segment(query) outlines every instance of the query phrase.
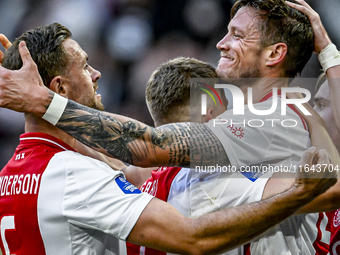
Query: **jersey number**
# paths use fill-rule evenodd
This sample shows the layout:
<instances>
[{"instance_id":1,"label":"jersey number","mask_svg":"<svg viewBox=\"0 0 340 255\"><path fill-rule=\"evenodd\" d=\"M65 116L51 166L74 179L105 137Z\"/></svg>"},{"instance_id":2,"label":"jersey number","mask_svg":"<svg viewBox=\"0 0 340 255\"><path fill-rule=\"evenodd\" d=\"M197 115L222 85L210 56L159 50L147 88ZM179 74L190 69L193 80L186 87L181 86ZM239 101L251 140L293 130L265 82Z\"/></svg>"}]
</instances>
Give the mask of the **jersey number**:
<instances>
[{"instance_id":1,"label":"jersey number","mask_svg":"<svg viewBox=\"0 0 340 255\"><path fill-rule=\"evenodd\" d=\"M10 229L15 229L14 216L5 216L1 219L0 226L1 234L1 238L5 252L5 255L10 255L10 251L9 250L8 245L5 238L5 230Z\"/></svg>"}]
</instances>

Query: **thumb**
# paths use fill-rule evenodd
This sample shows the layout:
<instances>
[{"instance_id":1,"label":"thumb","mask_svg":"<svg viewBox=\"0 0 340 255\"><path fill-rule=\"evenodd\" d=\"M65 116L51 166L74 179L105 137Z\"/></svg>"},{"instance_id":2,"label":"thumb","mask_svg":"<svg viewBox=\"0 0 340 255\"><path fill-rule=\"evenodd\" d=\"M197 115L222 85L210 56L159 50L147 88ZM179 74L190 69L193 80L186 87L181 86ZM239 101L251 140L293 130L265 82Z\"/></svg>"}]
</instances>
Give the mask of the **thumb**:
<instances>
[{"instance_id":1,"label":"thumb","mask_svg":"<svg viewBox=\"0 0 340 255\"><path fill-rule=\"evenodd\" d=\"M42 79L38 71L38 68L36 64L32 58L24 40L19 43L19 52L22 59L23 65L21 69L19 70L24 70L29 72L32 76L33 74L34 79L37 79L39 86L44 86Z\"/></svg>"},{"instance_id":2,"label":"thumb","mask_svg":"<svg viewBox=\"0 0 340 255\"><path fill-rule=\"evenodd\" d=\"M26 45L26 43L25 41L21 41L19 44L19 52L23 62L23 67L28 65L32 64L36 65L35 64Z\"/></svg>"}]
</instances>

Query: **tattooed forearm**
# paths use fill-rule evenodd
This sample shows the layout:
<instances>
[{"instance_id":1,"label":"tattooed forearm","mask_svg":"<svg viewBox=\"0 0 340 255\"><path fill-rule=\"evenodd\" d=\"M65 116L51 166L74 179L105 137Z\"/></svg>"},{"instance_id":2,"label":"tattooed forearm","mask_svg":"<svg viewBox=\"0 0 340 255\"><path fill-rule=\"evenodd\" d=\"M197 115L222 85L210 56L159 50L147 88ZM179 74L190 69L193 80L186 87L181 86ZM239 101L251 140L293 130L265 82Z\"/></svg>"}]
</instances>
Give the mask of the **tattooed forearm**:
<instances>
[{"instance_id":1,"label":"tattooed forearm","mask_svg":"<svg viewBox=\"0 0 340 255\"><path fill-rule=\"evenodd\" d=\"M171 166L176 165L185 166L189 166L190 162L190 127L189 123L177 123L175 124L170 124L159 127L158 129L163 131L167 136L168 139L166 140L167 144L162 143L168 148L169 157L169 161L168 165Z\"/></svg>"},{"instance_id":2,"label":"tattooed forearm","mask_svg":"<svg viewBox=\"0 0 340 255\"><path fill-rule=\"evenodd\" d=\"M190 130L190 135L193 139L190 139L190 143L191 151L190 155L191 161L190 168L195 168L195 166L216 166L217 163L220 166L226 166L230 164L229 160L223 146L219 140L211 130L206 125L202 124L195 123L191 123Z\"/></svg>"},{"instance_id":3,"label":"tattooed forearm","mask_svg":"<svg viewBox=\"0 0 340 255\"><path fill-rule=\"evenodd\" d=\"M135 120L122 116L98 111L78 104L69 100L68 104L57 126L77 139L86 145L133 165L144 166L189 166L190 163L197 165L213 165L217 164L222 165L228 164L228 159L222 145L209 128L202 124L177 123L165 125L158 128L153 128Z\"/></svg>"}]
</instances>

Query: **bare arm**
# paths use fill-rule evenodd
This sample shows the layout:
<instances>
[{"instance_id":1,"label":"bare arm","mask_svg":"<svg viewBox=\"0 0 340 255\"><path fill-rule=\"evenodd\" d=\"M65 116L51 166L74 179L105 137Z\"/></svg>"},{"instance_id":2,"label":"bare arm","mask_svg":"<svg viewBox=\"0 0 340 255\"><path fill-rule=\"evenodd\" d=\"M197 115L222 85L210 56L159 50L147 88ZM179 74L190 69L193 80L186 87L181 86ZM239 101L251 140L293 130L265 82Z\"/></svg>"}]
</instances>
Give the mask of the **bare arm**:
<instances>
[{"instance_id":1,"label":"bare arm","mask_svg":"<svg viewBox=\"0 0 340 255\"><path fill-rule=\"evenodd\" d=\"M79 140L74 139L75 141L73 147L76 151L86 156L88 156L106 163L108 165L114 170L121 170L127 167L123 162L119 160L108 156L101 153L90 148L78 141Z\"/></svg>"},{"instance_id":2,"label":"bare arm","mask_svg":"<svg viewBox=\"0 0 340 255\"><path fill-rule=\"evenodd\" d=\"M157 249L175 253L188 254L217 254L221 252L235 247L249 241L269 228L277 224L296 211L302 205L309 202L318 194L322 193L330 184L334 184L336 180L327 178L333 176L327 173L321 178L307 178L315 176L305 175L307 173L300 173L294 184L288 191L257 203L253 203L208 214L195 219L189 219L180 214L170 205L154 198L145 209L134 227L127 240L140 245L149 246ZM303 162L310 162L315 149L311 149L304 153ZM326 151L320 152L321 160L329 163Z\"/></svg>"},{"instance_id":3,"label":"bare arm","mask_svg":"<svg viewBox=\"0 0 340 255\"><path fill-rule=\"evenodd\" d=\"M140 188L149 177L151 177L151 174L152 170L157 170L158 168L159 167L142 168L131 165L127 167L121 170L124 174L126 179L135 186L139 188Z\"/></svg>"},{"instance_id":4,"label":"bare arm","mask_svg":"<svg viewBox=\"0 0 340 255\"><path fill-rule=\"evenodd\" d=\"M227 158L222 145L209 128L202 124L194 123L177 123L165 125L157 128L153 128L135 120L123 116L97 111L81 105L69 100L62 116L56 126L70 134L85 144L97 150L131 164L144 167L149 166L188 166L190 162L196 164L202 165L221 164L227 164Z\"/></svg>"},{"instance_id":5,"label":"bare arm","mask_svg":"<svg viewBox=\"0 0 340 255\"><path fill-rule=\"evenodd\" d=\"M65 110L56 126L65 131L89 147L133 165L144 167L159 166L187 166L191 163L202 165L228 165L229 161L222 145L216 136L203 124L176 123L154 128L132 119L120 115L97 111L86 107L69 100ZM19 45L19 51L23 60L23 67L19 70L13 71L0 67L0 106L17 111L28 112L41 116L45 113L53 98L54 93L45 87L39 75L36 65L32 59L23 41Z\"/></svg>"},{"instance_id":6,"label":"bare arm","mask_svg":"<svg viewBox=\"0 0 340 255\"><path fill-rule=\"evenodd\" d=\"M338 152L333 143L328 133L324 122L315 110L307 103L305 103L304 106L312 115L307 116L300 112L302 114L308 125L312 141L312 145L318 149L316 150L325 149L329 153L332 159L332 164L335 169L336 166L340 167L340 161ZM337 184L332 187L324 193L305 206L304 206L296 213L305 213L322 212L327 211L334 210L340 207L340 183L338 180ZM264 199L284 191L288 189L294 182L294 176L292 173L291 175L278 173L279 174L274 174L272 178L268 181L265 187L262 199ZM301 160L300 165L304 164Z\"/></svg>"},{"instance_id":7,"label":"bare arm","mask_svg":"<svg viewBox=\"0 0 340 255\"><path fill-rule=\"evenodd\" d=\"M330 44L332 43L328 35L328 34L323 25L319 15L303 0L299 0L300 5L292 4L294 3L286 2L289 6L297 9L307 15L312 25L314 34L314 51L317 55ZM326 73L328 80L330 91L330 96L333 113L334 117L337 127L339 134L340 132L340 99L339 101L340 95L340 65L338 65L328 69Z\"/></svg>"}]
</instances>

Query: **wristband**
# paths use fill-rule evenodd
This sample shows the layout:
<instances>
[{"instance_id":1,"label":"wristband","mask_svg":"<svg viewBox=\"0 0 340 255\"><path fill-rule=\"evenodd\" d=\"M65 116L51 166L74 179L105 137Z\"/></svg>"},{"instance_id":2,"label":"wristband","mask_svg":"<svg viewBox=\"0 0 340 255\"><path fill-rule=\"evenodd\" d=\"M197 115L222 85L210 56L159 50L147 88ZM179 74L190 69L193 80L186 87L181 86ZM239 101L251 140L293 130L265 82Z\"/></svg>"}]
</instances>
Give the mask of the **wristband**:
<instances>
[{"instance_id":1,"label":"wristband","mask_svg":"<svg viewBox=\"0 0 340 255\"><path fill-rule=\"evenodd\" d=\"M336 47L333 43L330 43L326 48L321 51L318 57L319 60L324 72L325 72L330 68L335 66L340 65L340 54Z\"/></svg>"},{"instance_id":2,"label":"wristband","mask_svg":"<svg viewBox=\"0 0 340 255\"><path fill-rule=\"evenodd\" d=\"M41 117L45 120L49 122L54 125L56 125L63 113L66 107L68 101L69 100L55 93L51 102L47 110L43 116Z\"/></svg>"}]
</instances>

